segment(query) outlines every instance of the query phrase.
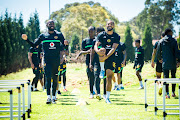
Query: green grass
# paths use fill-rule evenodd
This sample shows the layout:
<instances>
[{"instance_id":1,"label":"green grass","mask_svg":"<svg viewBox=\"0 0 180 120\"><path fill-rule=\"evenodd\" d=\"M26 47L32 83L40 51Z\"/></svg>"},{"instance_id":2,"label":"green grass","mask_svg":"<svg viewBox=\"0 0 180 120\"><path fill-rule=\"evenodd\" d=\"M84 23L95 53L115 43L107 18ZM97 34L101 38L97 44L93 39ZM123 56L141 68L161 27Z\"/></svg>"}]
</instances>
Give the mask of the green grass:
<instances>
[{"instance_id":1,"label":"green grass","mask_svg":"<svg viewBox=\"0 0 180 120\"><path fill-rule=\"evenodd\" d=\"M156 117L154 114L154 107L148 107L148 111L145 113L144 104L144 90L137 90L139 83L137 77L135 76L135 72L132 68L133 64L129 63L123 70L123 83L125 87L125 90L117 91L112 91L110 98L112 102L112 105L107 105L104 100L99 101L96 99L91 99L93 100L88 99L89 95L89 89L87 77L86 72L86 68L85 64L67 64L67 88L70 92L62 92L62 95L58 95L58 99L57 104L46 105L45 103L47 98L45 92L32 92L32 107L31 120L48 120L77 119L77 120L81 119L85 120L89 119L93 120L106 119L104 120L115 119L133 119L142 120L146 119L151 120L162 119L162 111L158 111L158 115ZM29 68L16 73L12 73L6 76L0 77L0 80L11 79L32 79L34 75L32 74L32 70ZM154 69L153 70L148 62L143 68L143 72L142 73L143 79L148 78L155 78L155 74ZM154 87L152 82L148 82L148 103L153 103L154 99ZM6 93L0 93L0 102L4 103L0 105L0 106L7 105L10 96ZM90 105L80 106L75 106L79 99L85 100ZM171 98L171 99L166 100L167 103L172 104L178 104L178 99ZM179 119L179 116L167 116L167 119L171 120L171 119L175 120ZM75 89L79 89L80 93L72 94L70 93ZM14 91L15 95L14 99L14 103L17 103L17 91ZM158 96L158 104L162 103L162 96ZM101 95L103 92L103 81L101 81ZM180 78L180 68L177 72L177 77ZM178 87L176 87L176 93L178 96ZM0 115L7 115L7 113L0 113ZM38 87L41 91L41 87L39 83ZM177 111L166 111L169 112L179 112ZM170 92L171 94L171 87Z\"/></svg>"}]
</instances>

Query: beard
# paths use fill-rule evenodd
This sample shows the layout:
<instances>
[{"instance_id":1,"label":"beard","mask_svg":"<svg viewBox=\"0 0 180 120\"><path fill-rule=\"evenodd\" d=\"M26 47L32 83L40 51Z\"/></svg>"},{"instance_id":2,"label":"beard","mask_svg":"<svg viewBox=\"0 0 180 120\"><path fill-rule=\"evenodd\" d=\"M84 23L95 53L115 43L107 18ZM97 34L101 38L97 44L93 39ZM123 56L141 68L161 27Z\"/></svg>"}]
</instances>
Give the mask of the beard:
<instances>
[{"instance_id":1,"label":"beard","mask_svg":"<svg viewBox=\"0 0 180 120\"><path fill-rule=\"evenodd\" d=\"M48 28L49 31L54 31L54 26L53 28L49 27Z\"/></svg>"},{"instance_id":2,"label":"beard","mask_svg":"<svg viewBox=\"0 0 180 120\"><path fill-rule=\"evenodd\" d=\"M111 28L107 27L108 32L109 31L112 31L113 30L112 26Z\"/></svg>"}]
</instances>

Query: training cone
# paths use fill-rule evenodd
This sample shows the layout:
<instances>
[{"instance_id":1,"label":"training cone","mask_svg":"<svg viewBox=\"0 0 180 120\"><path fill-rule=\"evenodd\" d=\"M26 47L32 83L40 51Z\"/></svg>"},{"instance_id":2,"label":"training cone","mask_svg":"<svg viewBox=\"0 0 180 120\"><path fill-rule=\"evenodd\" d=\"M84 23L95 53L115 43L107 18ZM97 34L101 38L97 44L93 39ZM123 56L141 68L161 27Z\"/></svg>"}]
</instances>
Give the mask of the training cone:
<instances>
[{"instance_id":1,"label":"training cone","mask_svg":"<svg viewBox=\"0 0 180 120\"><path fill-rule=\"evenodd\" d=\"M76 95L79 94L80 94L80 90L76 88L75 87L71 93L72 94Z\"/></svg>"},{"instance_id":2,"label":"training cone","mask_svg":"<svg viewBox=\"0 0 180 120\"><path fill-rule=\"evenodd\" d=\"M88 102L82 99L79 99L77 103L75 104L78 105L90 105L87 103Z\"/></svg>"}]
</instances>

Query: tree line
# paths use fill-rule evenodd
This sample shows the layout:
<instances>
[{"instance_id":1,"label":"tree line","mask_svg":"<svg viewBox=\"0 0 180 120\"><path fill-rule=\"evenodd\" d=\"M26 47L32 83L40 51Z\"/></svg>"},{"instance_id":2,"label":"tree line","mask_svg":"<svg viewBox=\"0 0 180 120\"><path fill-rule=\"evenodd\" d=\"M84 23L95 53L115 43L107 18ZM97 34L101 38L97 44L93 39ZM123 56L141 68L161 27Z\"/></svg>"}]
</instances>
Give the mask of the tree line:
<instances>
[{"instance_id":1,"label":"tree line","mask_svg":"<svg viewBox=\"0 0 180 120\"><path fill-rule=\"evenodd\" d=\"M23 18L23 14L22 16L21 12L18 19L15 14L13 18L10 13L6 10L4 15L1 15L0 18L0 76L3 75L5 75L12 72L16 72L22 69L26 68L30 66L29 63L27 55L28 52L30 47L26 42L21 39L21 34L25 33L28 34L29 39L33 40L40 34L39 17L37 11L35 11L35 13L30 16L28 23L26 27L24 27Z\"/></svg>"}]
</instances>

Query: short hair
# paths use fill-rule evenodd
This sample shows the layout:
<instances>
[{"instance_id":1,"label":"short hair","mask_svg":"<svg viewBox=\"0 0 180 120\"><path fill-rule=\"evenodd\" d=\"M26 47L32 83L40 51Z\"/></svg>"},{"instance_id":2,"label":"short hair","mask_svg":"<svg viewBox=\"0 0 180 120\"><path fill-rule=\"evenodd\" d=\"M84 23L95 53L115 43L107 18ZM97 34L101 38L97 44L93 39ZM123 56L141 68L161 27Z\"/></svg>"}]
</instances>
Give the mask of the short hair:
<instances>
[{"instance_id":1,"label":"short hair","mask_svg":"<svg viewBox=\"0 0 180 120\"><path fill-rule=\"evenodd\" d=\"M54 23L54 20L51 20L51 19L47 21L46 24L47 25L52 22Z\"/></svg>"},{"instance_id":2,"label":"short hair","mask_svg":"<svg viewBox=\"0 0 180 120\"><path fill-rule=\"evenodd\" d=\"M97 29L93 26L90 26L88 29L88 31L92 31L91 30L95 31Z\"/></svg>"},{"instance_id":3,"label":"short hair","mask_svg":"<svg viewBox=\"0 0 180 120\"><path fill-rule=\"evenodd\" d=\"M97 29L96 29L98 33L106 30L102 27L97 27Z\"/></svg>"},{"instance_id":4,"label":"short hair","mask_svg":"<svg viewBox=\"0 0 180 120\"><path fill-rule=\"evenodd\" d=\"M108 20L107 23L110 22L114 23L113 24L114 26L115 22L111 20Z\"/></svg>"},{"instance_id":5,"label":"short hair","mask_svg":"<svg viewBox=\"0 0 180 120\"><path fill-rule=\"evenodd\" d=\"M164 31L161 35L163 38L165 36L165 32Z\"/></svg>"},{"instance_id":6,"label":"short hair","mask_svg":"<svg viewBox=\"0 0 180 120\"><path fill-rule=\"evenodd\" d=\"M135 42L140 44L140 40L138 39L136 40L135 41Z\"/></svg>"},{"instance_id":7,"label":"short hair","mask_svg":"<svg viewBox=\"0 0 180 120\"><path fill-rule=\"evenodd\" d=\"M165 31L165 35L169 35L167 34L173 31L169 28L168 27Z\"/></svg>"}]
</instances>

